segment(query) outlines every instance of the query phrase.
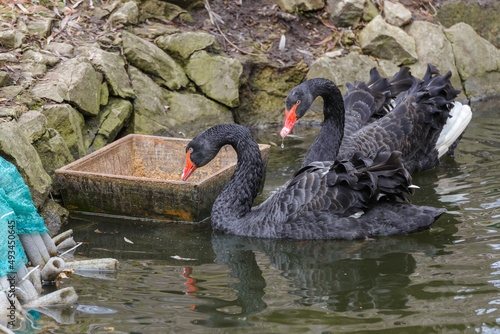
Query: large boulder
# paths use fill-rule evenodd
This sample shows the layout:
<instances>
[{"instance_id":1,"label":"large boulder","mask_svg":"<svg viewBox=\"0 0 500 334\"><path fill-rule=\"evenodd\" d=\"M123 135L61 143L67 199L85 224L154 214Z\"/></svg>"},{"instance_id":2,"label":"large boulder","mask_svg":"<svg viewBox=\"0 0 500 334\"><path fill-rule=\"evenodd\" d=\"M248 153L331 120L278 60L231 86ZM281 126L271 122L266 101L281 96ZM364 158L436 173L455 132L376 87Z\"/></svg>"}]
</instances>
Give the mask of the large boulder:
<instances>
[{"instance_id":1,"label":"large boulder","mask_svg":"<svg viewBox=\"0 0 500 334\"><path fill-rule=\"evenodd\" d=\"M452 44L456 66L464 85L465 92L469 98L473 99L480 98L486 95L495 95L500 94L500 87L498 83L500 82L500 51L487 41L478 35L470 25L463 23L459 23L445 30L445 34Z\"/></svg>"},{"instance_id":2,"label":"large boulder","mask_svg":"<svg viewBox=\"0 0 500 334\"><path fill-rule=\"evenodd\" d=\"M393 26L385 22L383 18L379 15L367 24L361 31L359 35L359 43L364 53L380 58L389 60L398 65L408 65L416 62L418 58L416 51L416 45L415 40L404 31L401 28Z\"/></svg>"},{"instance_id":3,"label":"large boulder","mask_svg":"<svg viewBox=\"0 0 500 334\"><path fill-rule=\"evenodd\" d=\"M240 79L243 69L242 65L238 60L219 56L211 56L205 51L200 51L193 54L188 63L186 69L188 75L193 82L209 97L224 104L229 107L237 107L239 104L239 91Z\"/></svg>"},{"instance_id":4,"label":"large boulder","mask_svg":"<svg viewBox=\"0 0 500 334\"><path fill-rule=\"evenodd\" d=\"M47 119L47 127L55 129L64 139L71 153L75 159L77 159L83 156L87 153L86 151L82 134L84 125L84 118L80 113L68 104L58 104L54 105L45 105L41 110Z\"/></svg>"},{"instance_id":5,"label":"large boulder","mask_svg":"<svg viewBox=\"0 0 500 334\"><path fill-rule=\"evenodd\" d=\"M34 17L30 20L28 20L27 25L27 29L31 35L35 35L36 34L41 38L46 38L50 35L52 23L55 19L48 17Z\"/></svg>"},{"instance_id":6,"label":"large boulder","mask_svg":"<svg viewBox=\"0 0 500 334\"><path fill-rule=\"evenodd\" d=\"M100 105L102 75L93 68L89 61L82 58L72 58L60 64L52 71L48 73L43 81L39 81L32 89L32 94L36 97L49 99L59 103L66 101L77 107L85 116L93 116L98 114Z\"/></svg>"},{"instance_id":7,"label":"large boulder","mask_svg":"<svg viewBox=\"0 0 500 334\"><path fill-rule=\"evenodd\" d=\"M114 140L122 128L126 125L133 113L133 107L130 101L114 97L109 100L107 105L100 111L99 115L87 120L84 130L84 138L87 150L87 152L91 152L101 148L110 143Z\"/></svg>"},{"instance_id":8,"label":"large boulder","mask_svg":"<svg viewBox=\"0 0 500 334\"><path fill-rule=\"evenodd\" d=\"M123 31L122 34L122 40L124 53L130 63L147 73L154 75L160 78L163 84L170 89L174 90L185 87L189 81L186 75L180 66L167 54L154 44L144 40L130 33Z\"/></svg>"},{"instance_id":9,"label":"large boulder","mask_svg":"<svg viewBox=\"0 0 500 334\"><path fill-rule=\"evenodd\" d=\"M135 133L146 134L170 136L177 136L181 135L194 136L200 131L216 124L233 122L231 111L219 104L199 94L183 94L169 91L160 87L146 75L138 70L132 67L130 73L134 89L138 92L137 97L134 101L134 118L130 130Z\"/></svg>"},{"instance_id":10,"label":"large boulder","mask_svg":"<svg viewBox=\"0 0 500 334\"><path fill-rule=\"evenodd\" d=\"M292 13L299 11L312 11L320 9L324 7L324 0L274 0L279 6L282 10Z\"/></svg>"},{"instance_id":11,"label":"large boulder","mask_svg":"<svg viewBox=\"0 0 500 334\"><path fill-rule=\"evenodd\" d=\"M128 75L125 69L125 65L124 61L120 55L115 53L105 51L95 46L91 46L89 47L82 47L77 50L80 54L88 57L93 65L97 69L103 74L111 89L111 94L125 98L132 98L136 96L130 85Z\"/></svg>"},{"instance_id":12,"label":"large boulder","mask_svg":"<svg viewBox=\"0 0 500 334\"><path fill-rule=\"evenodd\" d=\"M27 138L32 143L37 140L46 132L47 128L47 119L43 114L35 110L31 110L25 113L24 113L19 117L18 122Z\"/></svg>"},{"instance_id":13,"label":"large boulder","mask_svg":"<svg viewBox=\"0 0 500 334\"><path fill-rule=\"evenodd\" d=\"M241 88L241 104L236 111L236 116L239 122L256 127L265 127L271 124L282 124L284 120L285 98L289 91L302 82L307 72L307 65L304 63L300 63L295 66L283 67L274 67L269 64L263 64L263 67L257 66L249 71L252 75L243 79L244 83Z\"/></svg>"},{"instance_id":14,"label":"large boulder","mask_svg":"<svg viewBox=\"0 0 500 334\"><path fill-rule=\"evenodd\" d=\"M179 17L189 22L194 21L187 11L176 5L172 3L163 1L155 0L146 0L141 3L140 10L140 22L150 18L154 18L160 20L164 20L171 21L177 17Z\"/></svg>"},{"instance_id":15,"label":"large boulder","mask_svg":"<svg viewBox=\"0 0 500 334\"><path fill-rule=\"evenodd\" d=\"M413 21L406 29L409 35L415 39L416 43L416 49L418 56L418 61L410 66L413 75L422 78L426 72L427 64L431 63L437 67L442 75L450 71L452 72L451 83L457 89L462 90L462 84L456 66L452 47L450 42L446 37L442 28L435 24L424 21ZM462 93L462 98L466 96Z\"/></svg>"},{"instance_id":16,"label":"large boulder","mask_svg":"<svg viewBox=\"0 0 500 334\"><path fill-rule=\"evenodd\" d=\"M37 151L33 147L16 121L0 123L0 156L13 163L21 174L25 182L29 187L34 204L38 207L43 204L51 188L52 181L50 177L45 171Z\"/></svg>"},{"instance_id":17,"label":"large boulder","mask_svg":"<svg viewBox=\"0 0 500 334\"><path fill-rule=\"evenodd\" d=\"M326 0L330 11L330 21L335 25L345 27L349 27L358 24L363 16L365 9L366 0Z\"/></svg>"},{"instance_id":18,"label":"large boulder","mask_svg":"<svg viewBox=\"0 0 500 334\"><path fill-rule=\"evenodd\" d=\"M53 178L55 174L55 170L64 166L74 161L74 159L63 137L54 129L48 128L46 132L36 141L33 144L41 160L43 166L46 173Z\"/></svg>"},{"instance_id":19,"label":"large boulder","mask_svg":"<svg viewBox=\"0 0 500 334\"><path fill-rule=\"evenodd\" d=\"M202 32L182 32L174 34L161 36L155 40L159 47L173 56L183 61L188 59L195 51L199 51L216 44L216 40L214 36L210 34Z\"/></svg>"},{"instance_id":20,"label":"large boulder","mask_svg":"<svg viewBox=\"0 0 500 334\"><path fill-rule=\"evenodd\" d=\"M125 24L137 24L139 20L139 8L136 2L130 1L125 3L119 8L111 14L109 19L114 25Z\"/></svg>"}]
</instances>

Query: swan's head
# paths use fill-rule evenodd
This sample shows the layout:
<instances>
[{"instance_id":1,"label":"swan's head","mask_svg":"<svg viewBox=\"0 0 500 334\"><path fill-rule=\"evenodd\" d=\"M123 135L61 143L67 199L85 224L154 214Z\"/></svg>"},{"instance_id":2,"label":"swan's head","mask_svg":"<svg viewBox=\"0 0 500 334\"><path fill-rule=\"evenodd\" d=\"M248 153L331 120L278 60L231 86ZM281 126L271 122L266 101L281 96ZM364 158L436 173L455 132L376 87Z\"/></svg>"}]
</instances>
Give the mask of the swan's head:
<instances>
[{"instance_id":1,"label":"swan's head","mask_svg":"<svg viewBox=\"0 0 500 334\"><path fill-rule=\"evenodd\" d=\"M280 133L282 138L286 137L292 129L297 119L302 118L311 105L314 99L311 93L309 88L308 81L307 81L292 89L286 98L285 105L286 108L285 113L286 118L285 123Z\"/></svg>"},{"instance_id":2,"label":"swan's head","mask_svg":"<svg viewBox=\"0 0 500 334\"><path fill-rule=\"evenodd\" d=\"M181 177L182 181L186 181L197 168L204 166L214 159L218 152L220 147L213 142L209 140L209 134L207 134L208 130L197 135L187 146L186 149L186 163L184 171Z\"/></svg>"}]
</instances>

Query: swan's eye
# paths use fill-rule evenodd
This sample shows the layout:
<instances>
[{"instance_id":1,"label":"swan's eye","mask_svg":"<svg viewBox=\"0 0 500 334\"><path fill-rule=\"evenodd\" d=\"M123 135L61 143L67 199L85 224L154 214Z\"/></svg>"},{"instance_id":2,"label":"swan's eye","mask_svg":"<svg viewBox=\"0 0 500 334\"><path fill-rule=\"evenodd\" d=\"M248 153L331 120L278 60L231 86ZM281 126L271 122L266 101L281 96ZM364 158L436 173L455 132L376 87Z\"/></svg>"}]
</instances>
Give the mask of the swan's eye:
<instances>
[{"instance_id":1,"label":"swan's eye","mask_svg":"<svg viewBox=\"0 0 500 334\"><path fill-rule=\"evenodd\" d=\"M188 153L192 153L193 152L193 148L191 146L188 151Z\"/></svg>"},{"instance_id":2,"label":"swan's eye","mask_svg":"<svg viewBox=\"0 0 500 334\"><path fill-rule=\"evenodd\" d=\"M297 100L296 103L297 107L299 104L300 106L301 100Z\"/></svg>"}]
</instances>

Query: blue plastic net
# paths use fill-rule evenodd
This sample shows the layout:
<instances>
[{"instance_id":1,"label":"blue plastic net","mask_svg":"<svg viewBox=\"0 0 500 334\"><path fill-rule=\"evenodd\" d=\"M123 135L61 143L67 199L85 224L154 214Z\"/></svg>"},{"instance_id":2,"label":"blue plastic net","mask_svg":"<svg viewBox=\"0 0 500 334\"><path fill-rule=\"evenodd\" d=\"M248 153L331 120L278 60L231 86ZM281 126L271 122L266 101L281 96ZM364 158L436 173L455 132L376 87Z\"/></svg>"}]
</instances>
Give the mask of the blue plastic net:
<instances>
[{"instance_id":1,"label":"blue plastic net","mask_svg":"<svg viewBox=\"0 0 500 334\"><path fill-rule=\"evenodd\" d=\"M27 262L26 256L17 235L20 234L43 233L48 231L44 224L43 218L38 214L37 210L32 201L30 192L24 181L14 165L0 157L0 276L17 271L21 265Z\"/></svg>"}]
</instances>

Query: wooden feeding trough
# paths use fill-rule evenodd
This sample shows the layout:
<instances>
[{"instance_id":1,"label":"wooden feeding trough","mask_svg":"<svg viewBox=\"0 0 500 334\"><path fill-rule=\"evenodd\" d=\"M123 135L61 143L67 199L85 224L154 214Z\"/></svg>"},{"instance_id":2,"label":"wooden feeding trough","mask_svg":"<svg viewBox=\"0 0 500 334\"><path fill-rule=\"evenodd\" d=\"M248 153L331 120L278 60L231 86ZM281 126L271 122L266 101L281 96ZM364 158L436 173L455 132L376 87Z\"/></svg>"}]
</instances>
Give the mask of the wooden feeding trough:
<instances>
[{"instance_id":1,"label":"wooden feeding trough","mask_svg":"<svg viewBox=\"0 0 500 334\"><path fill-rule=\"evenodd\" d=\"M102 213L113 215L177 221L200 221L209 216L213 203L234 172L237 160L236 153L230 145L223 147L215 159L203 168L197 169L185 183L181 178L185 163L185 148L190 140L184 139L131 134L108 145L103 148L55 171L65 206L70 210L75 211ZM270 151L270 145L259 145L266 168Z\"/></svg>"}]
</instances>

